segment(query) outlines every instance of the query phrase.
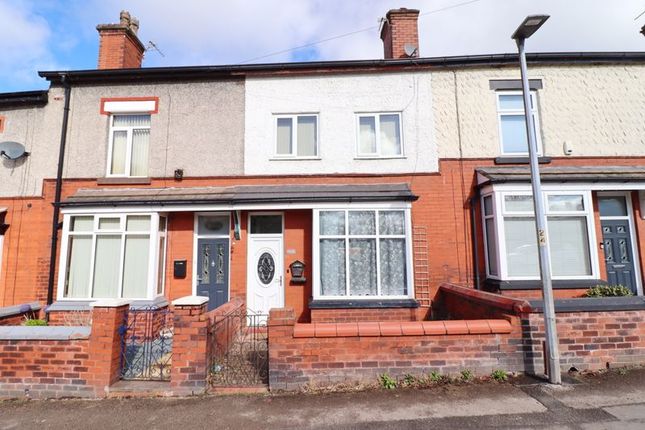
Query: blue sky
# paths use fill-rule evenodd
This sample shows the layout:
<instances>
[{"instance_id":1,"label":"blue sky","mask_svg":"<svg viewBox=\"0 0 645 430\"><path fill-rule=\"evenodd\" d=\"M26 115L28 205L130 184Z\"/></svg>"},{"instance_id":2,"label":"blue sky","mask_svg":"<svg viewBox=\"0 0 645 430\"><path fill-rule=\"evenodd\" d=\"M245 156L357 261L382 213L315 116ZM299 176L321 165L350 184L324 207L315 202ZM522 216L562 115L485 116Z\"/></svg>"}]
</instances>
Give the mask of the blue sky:
<instances>
[{"instance_id":1,"label":"blue sky","mask_svg":"<svg viewBox=\"0 0 645 430\"><path fill-rule=\"evenodd\" d=\"M361 29L369 30L298 50L264 58L260 62L358 59L382 58L382 44L378 37L378 19L390 8L407 7L420 9L420 52L422 56L436 56L514 52L515 48L509 36L525 15L539 13L551 14L551 19L530 41L527 49L534 52L573 51L645 51L645 38L638 31L645 23L645 16L635 19L645 8L644 0L475 0L461 6L435 13L428 12L468 2L464 0L226 0L213 1L185 0L181 2L143 0L0 0L0 92L7 92L46 88L48 83L37 76L37 70L91 69L96 67L98 45L97 24L117 22L120 10L127 9L141 21L140 36L145 45L151 39L166 56L150 51L144 61L144 67L236 63Z\"/></svg>"}]
</instances>

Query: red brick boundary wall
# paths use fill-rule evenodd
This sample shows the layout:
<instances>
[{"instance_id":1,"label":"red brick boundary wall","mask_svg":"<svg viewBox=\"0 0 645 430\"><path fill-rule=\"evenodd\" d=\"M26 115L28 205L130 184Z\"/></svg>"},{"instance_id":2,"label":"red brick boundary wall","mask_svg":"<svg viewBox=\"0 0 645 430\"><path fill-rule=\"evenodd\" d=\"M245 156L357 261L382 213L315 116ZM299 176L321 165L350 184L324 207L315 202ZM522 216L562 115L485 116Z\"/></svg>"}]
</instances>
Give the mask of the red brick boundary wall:
<instances>
[{"instance_id":1,"label":"red brick boundary wall","mask_svg":"<svg viewBox=\"0 0 645 430\"><path fill-rule=\"evenodd\" d=\"M0 308L0 326L7 326L20 325L24 323L26 319L37 319L39 316L39 312L41 308L40 304L37 301L32 303L29 303Z\"/></svg>"},{"instance_id":2,"label":"red brick boundary wall","mask_svg":"<svg viewBox=\"0 0 645 430\"><path fill-rule=\"evenodd\" d=\"M478 374L487 374L497 368L509 371L520 371L524 368L519 321L513 324L507 320L433 321L333 323L296 324L295 311L288 309L271 309L269 320L269 389L296 389L306 384L331 384L352 381L365 381L374 382L379 374L386 373L393 377L401 377L406 374L422 375L434 370L446 374L455 374L464 369L469 369Z\"/></svg>"},{"instance_id":3,"label":"red brick boundary wall","mask_svg":"<svg viewBox=\"0 0 645 430\"><path fill-rule=\"evenodd\" d=\"M572 367L581 370L597 370L612 367L620 367L645 363L645 311L641 310L621 311L569 312L556 314L556 323L558 332L562 371L567 371ZM526 373L544 373L543 349L542 344L545 338L543 314L533 313L522 318L522 334L527 358Z\"/></svg>"},{"instance_id":4,"label":"red brick boundary wall","mask_svg":"<svg viewBox=\"0 0 645 430\"><path fill-rule=\"evenodd\" d=\"M118 380L119 376L120 343L119 330L128 309L128 304L115 301L100 301L94 303L92 327L58 327L41 326L37 327L11 326L2 327L0 331L0 397L22 397L27 396L35 398L87 397L102 397L106 395L107 387Z\"/></svg>"},{"instance_id":5,"label":"red brick boundary wall","mask_svg":"<svg viewBox=\"0 0 645 430\"><path fill-rule=\"evenodd\" d=\"M514 316L525 314L532 311L529 303L523 299L519 299L503 296L496 294L448 283L445 283L441 285L433 303L433 314L438 317L448 319L466 319L499 318L510 319Z\"/></svg>"}]
</instances>

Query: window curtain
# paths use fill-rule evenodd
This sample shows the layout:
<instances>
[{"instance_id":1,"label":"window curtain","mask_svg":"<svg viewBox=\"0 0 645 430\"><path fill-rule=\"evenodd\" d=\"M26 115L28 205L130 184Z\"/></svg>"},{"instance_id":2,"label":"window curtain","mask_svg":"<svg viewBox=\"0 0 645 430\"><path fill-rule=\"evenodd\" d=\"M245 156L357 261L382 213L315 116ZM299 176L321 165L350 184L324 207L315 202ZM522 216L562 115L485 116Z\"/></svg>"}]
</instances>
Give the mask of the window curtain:
<instances>
[{"instance_id":1,"label":"window curtain","mask_svg":"<svg viewBox=\"0 0 645 430\"><path fill-rule=\"evenodd\" d=\"M148 275L149 245L149 237L129 235L125 240L125 253L123 275L123 298L145 298L147 289Z\"/></svg>"},{"instance_id":2,"label":"window curtain","mask_svg":"<svg viewBox=\"0 0 645 430\"><path fill-rule=\"evenodd\" d=\"M380 257L381 295L406 295L406 266L405 243L405 239L380 239Z\"/></svg>"},{"instance_id":3,"label":"window curtain","mask_svg":"<svg viewBox=\"0 0 645 430\"><path fill-rule=\"evenodd\" d=\"M380 115L380 131L381 155L401 155L399 116L397 115Z\"/></svg>"},{"instance_id":4,"label":"window curtain","mask_svg":"<svg viewBox=\"0 0 645 430\"><path fill-rule=\"evenodd\" d=\"M127 143L127 131L115 131L113 135L112 151L111 172L112 174L119 175L125 174L126 159Z\"/></svg>"},{"instance_id":5,"label":"window curtain","mask_svg":"<svg viewBox=\"0 0 645 430\"><path fill-rule=\"evenodd\" d=\"M345 239L320 239L320 269L321 295L326 296L342 296L346 295L345 250Z\"/></svg>"},{"instance_id":6,"label":"window curtain","mask_svg":"<svg viewBox=\"0 0 645 430\"><path fill-rule=\"evenodd\" d=\"M504 220L504 225L508 275L512 277L534 277L539 275L539 267L535 221L532 217L506 217Z\"/></svg>"},{"instance_id":7,"label":"window curtain","mask_svg":"<svg viewBox=\"0 0 645 430\"><path fill-rule=\"evenodd\" d=\"M376 153L376 130L375 117L359 117L359 127L360 139L359 148L361 154L372 154Z\"/></svg>"},{"instance_id":8,"label":"window curtain","mask_svg":"<svg viewBox=\"0 0 645 430\"><path fill-rule=\"evenodd\" d=\"M92 298L113 298L118 297L119 278L121 243L121 236L101 235L96 236L96 244L94 274L94 281Z\"/></svg>"},{"instance_id":9,"label":"window curtain","mask_svg":"<svg viewBox=\"0 0 645 430\"><path fill-rule=\"evenodd\" d=\"M316 156L317 121L316 116L302 116L298 117L297 140L297 156Z\"/></svg>"},{"instance_id":10,"label":"window curtain","mask_svg":"<svg viewBox=\"0 0 645 430\"><path fill-rule=\"evenodd\" d=\"M66 293L65 297L72 298L87 298L90 279L91 251L92 236L70 236L69 241L68 264L66 286Z\"/></svg>"},{"instance_id":11,"label":"window curtain","mask_svg":"<svg viewBox=\"0 0 645 430\"><path fill-rule=\"evenodd\" d=\"M376 239L349 239L349 256L350 288L350 294L359 296L376 295L377 291L376 245Z\"/></svg>"},{"instance_id":12,"label":"window curtain","mask_svg":"<svg viewBox=\"0 0 645 430\"><path fill-rule=\"evenodd\" d=\"M551 255L552 271L554 276L579 276L592 275L589 251L586 217L554 217L552 216L548 218L549 239Z\"/></svg>"},{"instance_id":13,"label":"window curtain","mask_svg":"<svg viewBox=\"0 0 645 430\"><path fill-rule=\"evenodd\" d=\"M130 176L148 176L149 143L149 137L150 129L133 129L132 145L131 166Z\"/></svg>"}]
</instances>

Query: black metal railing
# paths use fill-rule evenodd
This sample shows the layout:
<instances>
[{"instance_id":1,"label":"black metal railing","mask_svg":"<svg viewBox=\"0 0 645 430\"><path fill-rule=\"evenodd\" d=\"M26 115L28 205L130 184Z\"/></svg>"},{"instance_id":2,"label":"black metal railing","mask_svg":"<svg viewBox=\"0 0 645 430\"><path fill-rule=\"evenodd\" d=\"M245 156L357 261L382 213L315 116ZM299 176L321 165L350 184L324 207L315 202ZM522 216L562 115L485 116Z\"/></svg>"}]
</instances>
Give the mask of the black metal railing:
<instances>
[{"instance_id":1,"label":"black metal railing","mask_svg":"<svg viewBox=\"0 0 645 430\"><path fill-rule=\"evenodd\" d=\"M172 314L169 308L144 307L129 310L120 329L121 341L121 379L132 380L142 380L165 381L170 380L172 354L173 322Z\"/></svg>"},{"instance_id":2,"label":"black metal railing","mask_svg":"<svg viewBox=\"0 0 645 430\"><path fill-rule=\"evenodd\" d=\"M254 314L250 315L240 312L225 315L217 318L209 328L209 383L215 387L235 387L264 385L268 384L268 347L267 324L268 314Z\"/></svg>"}]
</instances>

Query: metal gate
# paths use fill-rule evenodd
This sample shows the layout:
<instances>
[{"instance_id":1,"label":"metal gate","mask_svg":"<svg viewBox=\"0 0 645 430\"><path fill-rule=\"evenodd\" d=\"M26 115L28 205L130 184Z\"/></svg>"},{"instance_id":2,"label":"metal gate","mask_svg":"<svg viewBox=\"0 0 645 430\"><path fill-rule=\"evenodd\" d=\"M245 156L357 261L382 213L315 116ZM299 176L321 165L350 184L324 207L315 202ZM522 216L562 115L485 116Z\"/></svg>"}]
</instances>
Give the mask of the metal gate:
<instances>
[{"instance_id":1,"label":"metal gate","mask_svg":"<svg viewBox=\"0 0 645 430\"><path fill-rule=\"evenodd\" d=\"M130 309L125 318L124 323L120 328L121 342L121 379L135 380L170 381L173 329L172 325L173 321L172 314L168 308L143 307L135 309Z\"/></svg>"},{"instance_id":2,"label":"metal gate","mask_svg":"<svg viewBox=\"0 0 645 430\"><path fill-rule=\"evenodd\" d=\"M209 329L209 355L210 359L209 374L209 383L215 387L249 387L261 385L268 385L268 340L267 323L268 315L262 314L247 315L243 313L233 313L216 319Z\"/></svg>"}]
</instances>

